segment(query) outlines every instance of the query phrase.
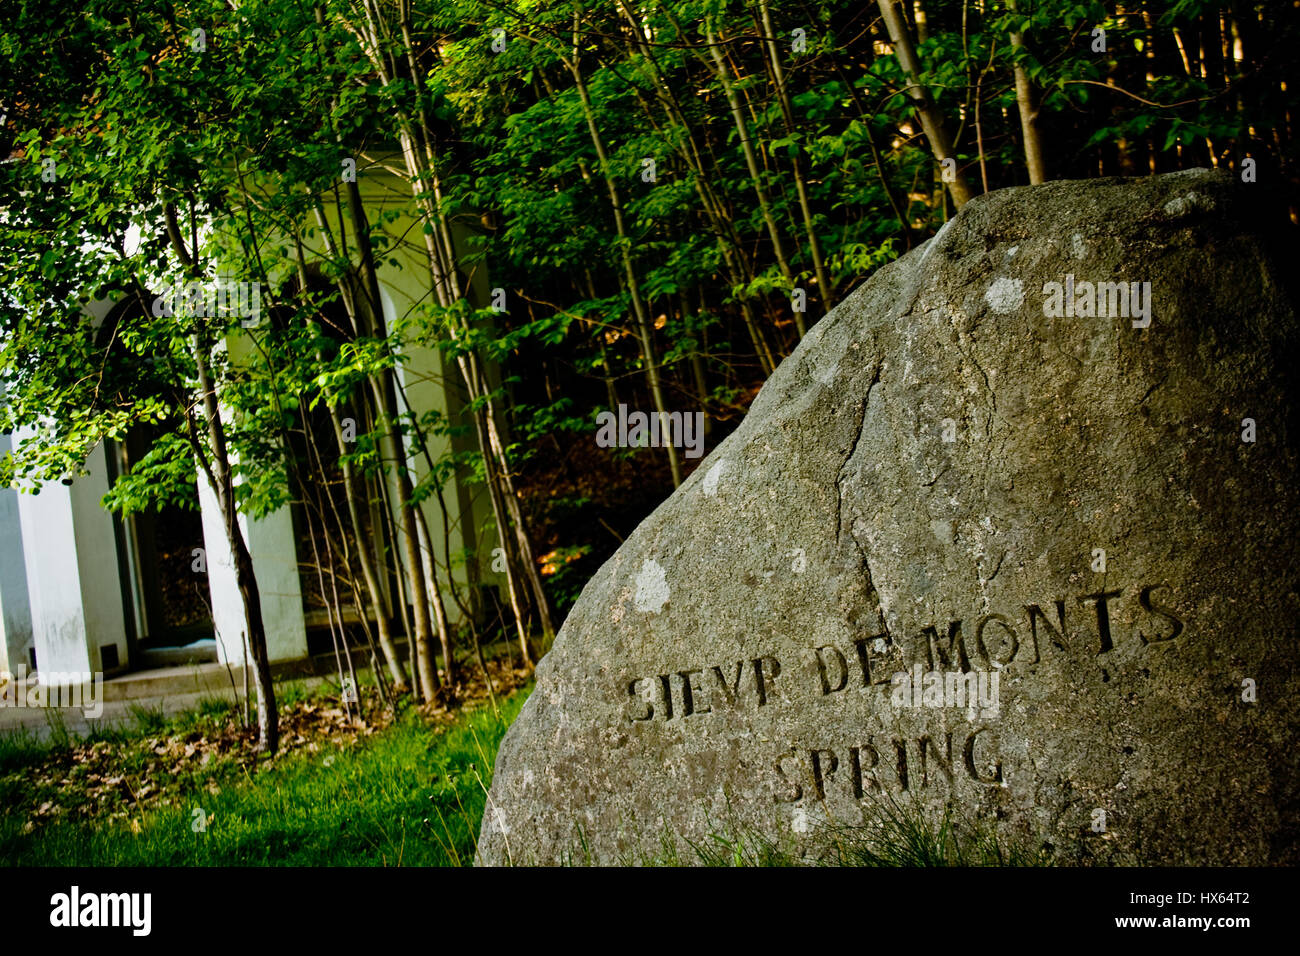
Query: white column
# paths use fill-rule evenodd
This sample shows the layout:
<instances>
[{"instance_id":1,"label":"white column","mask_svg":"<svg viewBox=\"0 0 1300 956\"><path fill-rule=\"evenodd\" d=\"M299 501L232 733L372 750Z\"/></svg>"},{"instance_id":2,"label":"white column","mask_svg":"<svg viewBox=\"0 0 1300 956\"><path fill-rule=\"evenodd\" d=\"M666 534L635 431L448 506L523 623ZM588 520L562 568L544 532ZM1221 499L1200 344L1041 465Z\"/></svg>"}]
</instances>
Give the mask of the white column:
<instances>
[{"instance_id":1,"label":"white column","mask_svg":"<svg viewBox=\"0 0 1300 956\"><path fill-rule=\"evenodd\" d=\"M0 668L13 673L18 667L31 667L30 650L33 646L33 639L24 553L24 542L18 510L18 493L12 489L0 489L0 656ZM8 434L0 434L0 458L10 450L11 444Z\"/></svg>"},{"instance_id":2,"label":"white column","mask_svg":"<svg viewBox=\"0 0 1300 956\"><path fill-rule=\"evenodd\" d=\"M270 661L297 660L307 656L307 643L294 533L290 511L287 506L257 521L240 514L239 522L252 558L258 586ZM243 666L246 623L229 544L215 493L201 473L198 482L210 593L219 659L233 666Z\"/></svg>"},{"instance_id":3,"label":"white column","mask_svg":"<svg viewBox=\"0 0 1300 956\"><path fill-rule=\"evenodd\" d=\"M90 475L76 477L71 484L47 483L38 494L22 493L18 500L33 636L42 683L51 672L92 672L104 670L105 650L114 646L119 667L129 663L113 517L100 503L108 488L106 453L103 444L96 446L86 463Z\"/></svg>"}]
</instances>

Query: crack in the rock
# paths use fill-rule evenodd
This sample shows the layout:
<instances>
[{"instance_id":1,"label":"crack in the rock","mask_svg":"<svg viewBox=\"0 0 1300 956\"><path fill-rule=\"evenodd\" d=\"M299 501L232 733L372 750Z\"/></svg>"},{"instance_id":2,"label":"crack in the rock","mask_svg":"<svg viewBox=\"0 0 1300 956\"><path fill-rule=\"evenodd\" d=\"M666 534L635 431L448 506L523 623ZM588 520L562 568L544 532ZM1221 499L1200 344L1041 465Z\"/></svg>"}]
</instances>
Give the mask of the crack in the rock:
<instances>
[{"instance_id":1,"label":"crack in the rock","mask_svg":"<svg viewBox=\"0 0 1300 956\"><path fill-rule=\"evenodd\" d=\"M932 487L951 470L951 464L947 465L932 478L930 480L921 482L921 487L926 488Z\"/></svg>"},{"instance_id":2,"label":"crack in the rock","mask_svg":"<svg viewBox=\"0 0 1300 956\"><path fill-rule=\"evenodd\" d=\"M1007 553L1004 548L998 559L997 565L995 567L992 574L988 578L984 579L984 584L987 584L996 578L1006 557Z\"/></svg>"},{"instance_id":3,"label":"crack in the rock","mask_svg":"<svg viewBox=\"0 0 1300 956\"><path fill-rule=\"evenodd\" d=\"M879 382L883 364L878 359L858 410L857 421L855 428L855 436L847 455L837 473L836 484L837 500L836 516L837 538L843 535L842 515L844 490L843 485L846 475L845 469L853 458L861 441L865 423L865 418L872 390Z\"/></svg>"},{"instance_id":4,"label":"crack in the rock","mask_svg":"<svg viewBox=\"0 0 1300 956\"><path fill-rule=\"evenodd\" d=\"M1149 387L1138 404L1139 407L1143 406L1155 391L1163 386L1167 381L1169 376L1167 372L1157 382Z\"/></svg>"},{"instance_id":5,"label":"crack in the rock","mask_svg":"<svg viewBox=\"0 0 1300 956\"><path fill-rule=\"evenodd\" d=\"M992 470L992 461L994 450L994 421L999 417L996 399L996 393L992 385L988 374L976 357L977 345L973 337L968 334L964 335L958 330L959 340L969 340L969 350L964 348L960 350L963 358L969 361L980 374L989 397L988 419L986 433L986 452L984 457L983 482L984 500L988 500L988 491Z\"/></svg>"},{"instance_id":6,"label":"crack in the rock","mask_svg":"<svg viewBox=\"0 0 1300 956\"><path fill-rule=\"evenodd\" d=\"M836 518L837 542L842 541L845 531L843 526L844 482L847 476L846 470L856 453L864 432L866 415L873 389L879 383L884 363L878 358L858 411L855 436L848 453L838 471L836 479ZM893 642L880 604L879 593L874 583L874 579L867 552L849 528L848 537L859 554L869 594L876 603L875 612L879 617L886 641Z\"/></svg>"}]
</instances>

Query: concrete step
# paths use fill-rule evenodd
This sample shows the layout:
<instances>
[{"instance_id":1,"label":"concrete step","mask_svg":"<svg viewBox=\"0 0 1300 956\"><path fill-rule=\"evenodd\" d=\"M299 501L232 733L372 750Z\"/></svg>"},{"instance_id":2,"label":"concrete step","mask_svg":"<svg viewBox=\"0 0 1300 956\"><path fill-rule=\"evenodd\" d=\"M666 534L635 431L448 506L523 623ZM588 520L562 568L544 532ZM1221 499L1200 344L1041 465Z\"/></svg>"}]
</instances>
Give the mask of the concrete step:
<instances>
[{"instance_id":1,"label":"concrete step","mask_svg":"<svg viewBox=\"0 0 1300 956\"><path fill-rule=\"evenodd\" d=\"M130 672L102 680L101 692L103 701L125 701L195 694L228 695L234 688L243 693L244 679L242 666L227 667L219 662L210 662L154 668ZM333 673L333 660L305 659L273 664L271 668L274 679L279 680ZM25 700L27 690L39 680L38 674L29 674L17 684ZM94 691L90 685L83 684L83 696ZM253 683L251 672L249 678L250 691Z\"/></svg>"}]
</instances>

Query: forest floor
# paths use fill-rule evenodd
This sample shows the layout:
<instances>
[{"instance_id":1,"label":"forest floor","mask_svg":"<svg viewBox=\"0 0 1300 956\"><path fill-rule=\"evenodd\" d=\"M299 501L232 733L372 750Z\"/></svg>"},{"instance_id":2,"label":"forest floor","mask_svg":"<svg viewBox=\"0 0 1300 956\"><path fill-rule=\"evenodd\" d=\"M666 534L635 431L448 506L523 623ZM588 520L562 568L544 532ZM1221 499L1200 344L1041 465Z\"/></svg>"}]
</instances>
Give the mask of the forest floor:
<instances>
[{"instance_id":1,"label":"forest floor","mask_svg":"<svg viewBox=\"0 0 1300 956\"><path fill-rule=\"evenodd\" d=\"M245 727L241 708L215 698L172 717L157 709L140 709L133 724L82 736L55 733L44 738L22 731L0 735L0 863L11 865L147 866L160 865L469 865L472 861L497 747L531 688L529 674L503 661L490 661L495 703L477 669L467 675L455 706L414 704L407 700L387 709L375 687L361 674L360 703L346 711L335 687L289 680L277 688L282 746L273 758L255 753L256 731Z\"/></svg>"}]
</instances>

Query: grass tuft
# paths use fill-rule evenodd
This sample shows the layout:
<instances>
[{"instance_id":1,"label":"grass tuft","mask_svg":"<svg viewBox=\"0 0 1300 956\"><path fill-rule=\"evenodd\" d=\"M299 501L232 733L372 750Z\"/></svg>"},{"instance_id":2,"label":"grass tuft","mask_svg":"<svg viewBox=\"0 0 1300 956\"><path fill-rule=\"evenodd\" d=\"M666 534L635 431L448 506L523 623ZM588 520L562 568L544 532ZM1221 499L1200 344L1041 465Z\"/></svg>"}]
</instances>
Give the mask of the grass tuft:
<instances>
[{"instance_id":1,"label":"grass tuft","mask_svg":"<svg viewBox=\"0 0 1300 956\"><path fill-rule=\"evenodd\" d=\"M766 867L809 866L860 867L930 867L1045 866L1051 862L1046 852L998 833L989 822L966 818L950 804L939 815L919 807L889 800L875 805L875 819L864 825L830 823L818 825L801 851L792 838L782 843L752 826L736 822L714 829L703 840L678 840L668 831L661 836L659 853L642 863L653 866Z\"/></svg>"}]
</instances>

